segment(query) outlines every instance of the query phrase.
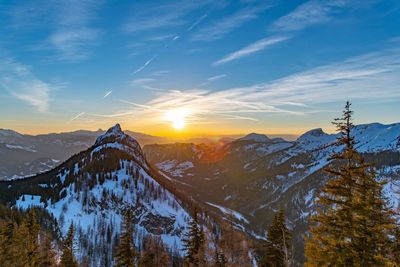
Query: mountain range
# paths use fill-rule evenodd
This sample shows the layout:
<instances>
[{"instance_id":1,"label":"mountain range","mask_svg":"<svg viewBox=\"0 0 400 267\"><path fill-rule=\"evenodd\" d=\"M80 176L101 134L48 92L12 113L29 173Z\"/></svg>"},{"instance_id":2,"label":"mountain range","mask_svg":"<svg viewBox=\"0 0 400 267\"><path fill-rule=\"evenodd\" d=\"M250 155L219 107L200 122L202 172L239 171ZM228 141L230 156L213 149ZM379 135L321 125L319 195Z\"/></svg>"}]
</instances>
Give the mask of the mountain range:
<instances>
[{"instance_id":1,"label":"mountain range","mask_svg":"<svg viewBox=\"0 0 400 267\"><path fill-rule=\"evenodd\" d=\"M265 135L253 133L229 143L212 147L195 144L180 144L146 145L143 149L149 162L162 173L172 178L177 186L194 198L207 204L223 216L234 217L237 226L258 239L264 239L266 230L275 212L281 208L285 210L288 222L294 232L295 256L301 263L303 259L303 238L307 228L308 217L315 209L314 201L318 193L328 178L323 169L330 164L336 164L329 159L332 153L343 148L334 144L339 135L326 133L321 129L313 129L303 134L296 141L289 141L279 138L270 138ZM388 182L385 186L385 193L394 209L399 209L400 193L400 123L387 125L373 123L355 126L352 131L357 144L356 148L367 160L375 165L378 176Z\"/></svg>"},{"instance_id":2,"label":"mountain range","mask_svg":"<svg viewBox=\"0 0 400 267\"><path fill-rule=\"evenodd\" d=\"M315 211L314 199L329 177L323 171L324 167L334 163L329 156L343 148L334 144L339 135L326 133L321 129L313 129L292 141L254 133L233 140L229 139L222 142L192 143L166 143L150 136L145 136L122 132L117 124L106 132L99 130L97 139L89 132L81 131L65 134L61 140L59 135L46 136L45 141L32 141L26 144L15 140L27 138L11 131L0 131L1 154L8 155L14 150L29 155L39 150L39 145L31 146L32 142L38 142L44 147L48 145L64 149L64 157L73 156L65 160L54 161L54 156L43 150L44 158L51 159L56 167L47 166L48 171L22 179L10 179L0 182L0 201L16 207L26 208L34 204L46 208L57 220L64 233L71 221L77 222L78 232L92 242L83 245L81 258L90 251L93 267L111 261L111 255L100 256L105 251L111 251L121 223L122 209L130 205L134 206L137 231L140 235L159 234L168 246L177 250L182 246L182 235L192 217L190 211L193 203L202 207L215 217L222 218L232 223L237 228L257 240L265 240L265 233L275 212L281 208L285 210L289 225L294 234L294 251L296 262L303 262L303 239L307 229L308 216ZM352 130L358 151L362 153L367 161L374 163L378 176L386 181L385 193L393 208L399 209L400 189L400 123L387 125L374 123L355 126ZM142 137L148 140L141 143L143 150L138 141ZM10 158L1 157L1 161L8 162ZM99 242L105 245L99 247L94 244ZM38 137L30 137L34 140L42 140ZM0 165L5 171L8 166ZM152 144L152 139L160 143ZM100 232L108 235L95 235Z\"/></svg>"}]
</instances>

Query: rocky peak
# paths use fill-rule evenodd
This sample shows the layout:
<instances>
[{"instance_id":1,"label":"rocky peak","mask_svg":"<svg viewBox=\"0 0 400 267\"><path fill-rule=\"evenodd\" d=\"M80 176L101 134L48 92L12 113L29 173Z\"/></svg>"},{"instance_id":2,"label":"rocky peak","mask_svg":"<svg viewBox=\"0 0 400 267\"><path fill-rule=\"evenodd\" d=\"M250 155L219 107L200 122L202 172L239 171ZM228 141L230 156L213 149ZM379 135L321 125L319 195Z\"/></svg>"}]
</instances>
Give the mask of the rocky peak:
<instances>
[{"instance_id":1,"label":"rocky peak","mask_svg":"<svg viewBox=\"0 0 400 267\"><path fill-rule=\"evenodd\" d=\"M123 132L120 125L117 124L110 128L103 134L98 137L94 145L96 147L96 151L100 150L104 147L114 148L126 151L131 151L137 156L139 156L144 159L143 153L139 144L136 139L127 134Z\"/></svg>"},{"instance_id":2,"label":"rocky peak","mask_svg":"<svg viewBox=\"0 0 400 267\"><path fill-rule=\"evenodd\" d=\"M119 141L125 138L130 137L124 133L121 129L120 125L117 122L117 124L110 128L103 134L101 135L96 139L95 146L105 143L114 142ZM134 140L131 136L130 138L131 138Z\"/></svg>"}]
</instances>

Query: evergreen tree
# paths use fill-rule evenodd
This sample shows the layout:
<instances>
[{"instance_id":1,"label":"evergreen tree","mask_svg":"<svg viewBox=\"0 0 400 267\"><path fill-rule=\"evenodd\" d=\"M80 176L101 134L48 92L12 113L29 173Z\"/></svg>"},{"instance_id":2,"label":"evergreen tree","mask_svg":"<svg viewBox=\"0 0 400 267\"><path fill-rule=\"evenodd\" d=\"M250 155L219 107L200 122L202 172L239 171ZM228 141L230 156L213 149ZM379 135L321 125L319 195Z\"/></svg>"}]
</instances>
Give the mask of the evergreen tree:
<instances>
[{"instance_id":1,"label":"evergreen tree","mask_svg":"<svg viewBox=\"0 0 400 267\"><path fill-rule=\"evenodd\" d=\"M130 208L127 208L124 213L124 220L122 226L120 237L119 244L116 250L115 257L116 267L134 267L135 263L136 254L133 239L133 233L134 231L132 223L132 212Z\"/></svg>"},{"instance_id":2,"label":"evergreen tree","mask_svg":"<svg viewBox=\"0 0 400 267\"><path fill-rule=\"evenodd\" d=\"M333 121L340 134L336 144L338 152L333 154L330 167L326 168L326 172L331 176L317 199L318 208L315 215L311 217L310 237L306 238L306 255L307 259L306 266L385 266L389 264L389 254L390 242L389 235L395 227L391 212L388 208L382 194L383 183L378 181L371 165L365 163L362 157L355 149L355 141L351 134L353 127L351 105L347 101L342 117Z\"/></svg>"},{"instance_id":3,"label":"evergreen tree","mask_svg":"<svg viewBox=\"0 0 400 267\"><path fill-rule=\"evenodd\" d=\"M276 213L270 226L268 230L267 241L265 247L265 255L261 266L266 267L287 267L292 265L291 256L291 248L290 244L291 234L286 226L284 212L282 209Z\"/></svg>"},{"instance_id":4,"label":"evergreen tree","mask_svg":"<svg viewBox=\"0 0 400 267\"><path fill-rule=\"evenodd\" d=\"M61 259L61 266L66 267L77 267L78 265L74 256L74 227L73 223L71 223L66 237L63 244L63 249Z\"/></svg>"},{"instance_id":5,"label":"evergreen tree","mask_svg":"<svg viewBox=\"0 0 400 267\"><path fill-rule=\"evenodd\" d=\"M201 228L198 222L197 210L195 210L193 218L190 222L188 231L183 239L183 243L184 249L186 253L185 258L185 264L189 266L201 266L200 264L204 262L204 232L202 226Z\"/></svg>"},{"instance_id":6,"label":"evergreen tree","mask_svg":"<svg viewBox=\"0 0 400 267\"><path fill-rule=\"evenodd\" d=\"M30 209L28 215L28 219L26 223L27 231L28 229L28 234L26 238L27 262L27 266L37 266L39 261L38 238L40 227L36 222L36 214L34 208Z\"/></svg>"}]
</instances>

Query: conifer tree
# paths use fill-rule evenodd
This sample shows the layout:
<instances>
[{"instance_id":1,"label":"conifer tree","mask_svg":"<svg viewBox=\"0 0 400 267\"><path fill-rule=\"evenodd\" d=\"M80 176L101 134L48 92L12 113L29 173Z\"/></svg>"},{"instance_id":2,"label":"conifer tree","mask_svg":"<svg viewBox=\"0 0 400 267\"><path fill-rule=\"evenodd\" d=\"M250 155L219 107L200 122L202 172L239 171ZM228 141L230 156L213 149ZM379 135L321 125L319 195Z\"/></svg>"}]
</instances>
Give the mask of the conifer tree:
<instances>
[{"instance_id":1,"label":"conifer tree","mask_svg":"<svg viewBox=\"0 0 400 267\"><path fill-rule=\"evenodd\" d=\"M133 233L134 231L132 223L132 212L130 208L127 208L124 213L124 220L122 226L120 237L119 244L116 249L115 257L116 267L134 267L135 263L136 254L133 239Z\"/></svg>"},{"instance_id":2,"label":"conifer tree","mask_svg":"<svg viewBox=\"0 0 400 267\"><path fill-rule=\"evenodd\" d=\"M395 227L392 215L383 197L382 189L383 183L378 181L371 165L365 163L362 157L355 149L355 141L352 135L352 112L350 108L351 104L347 102L341 118L335 119L334 123L340 134L336 144L338 151L331 156L332 161L330 167L326 168L326 172L331 176L317 199L318 210L311 218L310 236L306 240L306 266L384 266L389 265L389 254L390 242L389 235Z\"/></svg>"},{"instance_id":3,"label":"conifer tree","mask_svg":"<svg viewBox=\"0 0 400 267\"><path fill-rule=\"evenodd\" d=\"M34 209L33 208L29 210L28 217L26 224L28 231L28 235L26 238L27 242L26 246L27 254L27 266L37 266L39 261L38 238L40 227L36 222L36 214Z\"/></svg>"},{"instance_id":4,"label":"conifer tree","mask_svg":"<svg viewBox=\"0 0 400 267\"><path fill-rule=\"evenodd\" d=\"M71 223L66 237L63 244L63 249L61 259L61 266L66 267L77 267L78 265L74 256L74 227L73 223Z\"/></svg>"},{"instance_id":5,"label":"conifer tree","mask_svg":"<svg viewBox=\"0 0 400 267\"><path fill-rule=\"evenodd\" d=\"M267 239L265 247L265 255L261 266L266 267L287 267L292 265L291 256L291 246L290 244L291 234L286 226L284 212L282 209L276 213L270 226L268 230Z\"/></svg>"},{"instance_id":6,"label":"conifer tree","mask_svg":"<svg viewBox=\"0 0 400 267\"><path fill-rule=\"evenodd\" d=\"M201 266L200 264L204 262L204 233L203 228L199 226L197 214L197 210L195 210L193 218L190 222L188 231L185 236L183 240L183 246L186 253L185 258L185 264L188 266Z\"/></svg>"}]
</instances>

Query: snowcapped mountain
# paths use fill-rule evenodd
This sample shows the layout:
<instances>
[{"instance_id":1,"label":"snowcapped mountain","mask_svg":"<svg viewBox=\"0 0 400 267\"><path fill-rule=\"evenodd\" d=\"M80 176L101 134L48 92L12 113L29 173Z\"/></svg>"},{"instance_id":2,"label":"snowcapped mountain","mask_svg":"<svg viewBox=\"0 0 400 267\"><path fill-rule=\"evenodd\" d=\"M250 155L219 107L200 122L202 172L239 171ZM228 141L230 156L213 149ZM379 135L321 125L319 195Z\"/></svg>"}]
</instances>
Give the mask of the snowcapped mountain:
<instances>
[{"instance_id":1,"label":"snowcapped mountain","mask_svg":"<svg viewBox=\"0 0 400 267\"><path fill-rule=\"evenodd\" d=\"M151 164L174 179L176 185L198 200L204 201L224 214L236 214L238 225L257 238L261 238L270 222L275 211L283 207L295 232L295 242L297 243L296 258L301 262L303 239L302 235L306 231L308 215L313 212L314 207L313 202L317 194L328 178L322 169L330 163L329 156L340 148L333 144L338 136L334 134L327 134L321 129L314 129L303 134L296 140L291 142L281 139L271 139L263 135L252 134L226 144L219 150L223 156L215 161L205 161L208 155L199 145L190 144L192 154L188 153L184 159L174 158L173 145L166 146L162 145L157 146L157 156L154 155L155 149L153 145L145 145L144 150ZM354 126L353 131L354 138L357 142L356 148L365 155L366 160L375 164L379 176L388 181L385 191L393 207L399 208L400 196L400 123L388 125L375 123Z\"/></svg>"},{"instance_id":2,"label":"snowcapped mountain","mask_svg":"<svg viewBox=\"0 0 400 267\"><path fill-rule=\"evenodd\" d=\"M44 172L55 167L75 154L90 147L99 135L105 132L100 129L97 131L89 131L81 130L73 132L60 133L58 134L54 133L37 135L29 135L21 134L12 130L0 129L0 180L12 179L16 179ZM135 138L142 145L151 143L162 142L163 138L148 135L140 133L127 131L127 134Z\"/></svg>"},{"instance_id":3,"label":"snowcapped mountain","mask_svg":"<svg viewBox=\"0 0 400 267\"><path fill-rule=\"evenodd\" d=\"M118 124L97 138L93 146L75 155L57 167L45 173L21 180L5 181L0 181L0 201L22 209L34 205L46 208L57 220L64 235L71 222L75 224L77 231L77 238L80 254L77 258L89 262L91 266L109 266L112 259L112 249L120 229L123 208L131 208L134 214L136 242L140 244L141 239L148 235L159 235L171 250L178 250L181 254L182 242L182 236L191 217L184 201L177 196L171 182L165 178L156 174L148 165L140 146L134 138L124 133Z\"/></svg>"}]
</instances>

